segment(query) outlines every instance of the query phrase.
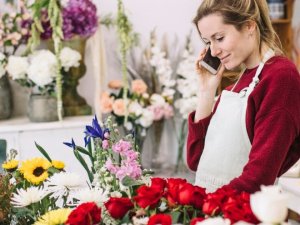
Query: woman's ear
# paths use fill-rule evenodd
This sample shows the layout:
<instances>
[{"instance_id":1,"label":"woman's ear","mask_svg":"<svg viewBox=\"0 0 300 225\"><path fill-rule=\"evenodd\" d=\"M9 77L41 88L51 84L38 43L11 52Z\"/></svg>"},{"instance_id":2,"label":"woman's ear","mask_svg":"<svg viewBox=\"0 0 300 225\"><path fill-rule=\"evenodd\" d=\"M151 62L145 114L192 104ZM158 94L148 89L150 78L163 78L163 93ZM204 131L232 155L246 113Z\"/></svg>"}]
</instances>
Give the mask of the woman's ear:
<instances>
[{"instance_id":1,"label":"woman's ear","mask_svg":"<svg viewBox=\"0 0 300 225\"><path fill-rule=\"evenodd\" d=\"M254 33L256 29L257 25L255 21L248 21L245 25L245 29L248 33L249 31L249 33L251 37Z\"/></svg>"}]
</instances>

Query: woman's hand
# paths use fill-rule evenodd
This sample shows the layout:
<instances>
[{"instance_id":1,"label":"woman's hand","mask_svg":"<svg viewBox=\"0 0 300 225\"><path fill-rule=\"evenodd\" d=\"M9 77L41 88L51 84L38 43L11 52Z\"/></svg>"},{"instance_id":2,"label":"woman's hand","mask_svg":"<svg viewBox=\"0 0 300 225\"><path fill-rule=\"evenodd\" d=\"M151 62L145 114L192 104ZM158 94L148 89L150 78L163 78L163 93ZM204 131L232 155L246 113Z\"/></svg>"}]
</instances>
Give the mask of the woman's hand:
<instances>
[{"instance_id":1,"label":"woman's hand","mask_svg":"<svg viewBox=\"0 0 300 225\"><path fill-rule=\"evenodd\" d=\"M198 122L200 120L209 116L212 112L212 108L213 108L216 91L221 81L222 76L225 68L223 64L217 73L216 75L212 75L211 73L201 66L200 61L203 59L206 52L205 48L201 53L197 61L196 62L196 70L199 75L199 83L198 102L194 119L194 122Z\"/></svg>"},{"instance_id":2,"label":"woman's hand","mask_svg":"<svg viewBox=\"0 0 300 225\"><path fill-rule=\"evenodd\" d=\"M215 93L221 81L222 76L225 69L224 65L221 64L221 68L218 71L216 75L211 74L211 73L204 68L200 63L200 61L202 61L206 53L207 49L203 49L203 50L200 54L198 60L196 60L196 70L199 75L199 80L200 92L213 92Z\"/></svg>"}]
</instances>

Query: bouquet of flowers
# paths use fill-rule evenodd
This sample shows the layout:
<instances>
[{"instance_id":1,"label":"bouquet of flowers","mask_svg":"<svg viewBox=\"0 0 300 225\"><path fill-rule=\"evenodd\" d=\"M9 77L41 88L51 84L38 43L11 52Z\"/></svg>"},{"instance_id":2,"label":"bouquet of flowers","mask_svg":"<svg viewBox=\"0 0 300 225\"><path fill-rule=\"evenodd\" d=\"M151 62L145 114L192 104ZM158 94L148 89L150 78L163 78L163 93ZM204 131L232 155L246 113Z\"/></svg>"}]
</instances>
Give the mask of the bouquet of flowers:
<instances>
[{"instance_id":1,"label":"bouquet of flowers","mask_svg":"<svg viewBox=\"0 0 300 225\"><path fill-rule=\"evenodd\" d=\"M262 191L251 195L244 192L240 193L228 188L222 188L213 193L206 193L205 189L191 184L181 178L152 178L144 174L139 164L139 154L134 146L132 134L121 137L110 117L101 127L95 116L91 126L86 126L85 137L86 147L77 146L73 140L69 143L64 143L73 149L75 155L88 173L90 182L86 186L78 174L64 172L64 162L53 160L41 146L35 145L46 158L33 158L19 163L12 155L2 166L6 171L6 176L11 179L12 193L10 197L9 187L6 195L0 195L1 203L9 198L11 209L8 208L10 221L20 224L64 224L68 225L91 224L120 225L118 224L149 225L162 224L167 225L176 224L189 224L193 225L210 224L258 224L259 220L266 224L282 224L287 214L287 196L281 192L277 186L271 187L262 187ZM85 160L85 155L90 161Z\"/></svg>"},{"instance_id":2,"label":"bouquet of flowers","mask_svg":"<svg viewBox=\"0 0 300 225\"><path fill-rule=\"evenodd\" d=\"M55 92L55 82L57 63L55 56L51 51L42 49L44 50L38 50L34 52L26 57L16 56L9 56L7 64L6 69L8 73L11 78L19 83L23 86L33 88L33 92L43 95L53 95ZM62 49L60 56L62 64L63 72L68 70L72 67L78 67L81 59L81 55L76 51L70 48L66 47Z\"/></svg>"}]
</instances>

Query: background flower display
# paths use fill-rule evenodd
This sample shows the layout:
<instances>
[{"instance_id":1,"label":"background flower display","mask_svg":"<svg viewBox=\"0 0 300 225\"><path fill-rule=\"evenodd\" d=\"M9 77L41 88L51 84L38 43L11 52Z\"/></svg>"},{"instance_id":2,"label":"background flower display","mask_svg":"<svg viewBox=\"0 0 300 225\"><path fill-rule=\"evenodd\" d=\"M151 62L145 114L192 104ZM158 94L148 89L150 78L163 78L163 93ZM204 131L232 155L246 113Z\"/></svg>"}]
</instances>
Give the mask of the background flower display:
<instances>
[{"instance_id":1,"label":"background flower display","mask_svg":"<svg viewBox=\"0 0 300 225\"><path fill-rule=\"evenodd\" d=\"M25 57L19 56L12 56L8 57L8 61L6 67L6 69L10 77L22 85L28 87L33 88L33 93L44 95L53 95L55 92L55 82L57 63L55 56L51 51L44 49L40 50L37 50L31 54ZM81 59L81 55L76 51L67 47L62 50L60 56L62 64L62 70L67 71L72 67L78 67ZM68 79L66 76L64 79Z\"/></svg>"},{"instance_id":2,"label":"background flower display","mask_svg":"<svg viewBox=\"0 0 300 225\"><path fill-rule=\"evenodd\" d=\"M85 182L78 174L68 172L64 170L64 162L53 160L42 147L36 144L39 151L43 154L44 158L37 157L20 162L14 158L13 153L2 166L6 172L4 180L10 179L10 184L3 182L0 187L8 187L5 195L0 195L1 203L9 200L9 205L6 209L5 219L20 224L64 224L68 225L87 224L120 224L146 225L163 224L167 225L176 224L189 224L193 225L218 224L223 225L259 224L283 224L287 213L287 196L281 192L277 186L262 187L262 191L251 195L244 192L239 193L235 190L227 188L221 188L213 193L207 193L204 188L192 185L186 179L178 178L165 178L153 177L143 174L139 161L140 156L133 144L132 134L121 136L110 118L101 126L95 117L91 125L86 126L85 135L86 148L77 146L73 140L69 143L64 143L73 149L75 155L88 173L89 181ZM84 159L86 156L90 163Z\"/></svg>"},{"instance_id":3,"label":"background flower display","mask_svg":"<svg viewBox=\"0 0 300 225\"><path fill-rule=\"evenodd\" d=\"M197 102L197 94L199 89L199 85L198 75L195 70L195 66L196 58L193 51L190 40L190 36L187 36L186 46L183 52L182 57L177 69L176 89L177 93L176 98L174 105L179 115L180 119L177 125L180 128L177 128L178 152L176 167L176 171L184 166L183 154L185 146L186 139L187 133L187 120L188 116L192 111L196 110Z\"/></svg>"}]
</instances>

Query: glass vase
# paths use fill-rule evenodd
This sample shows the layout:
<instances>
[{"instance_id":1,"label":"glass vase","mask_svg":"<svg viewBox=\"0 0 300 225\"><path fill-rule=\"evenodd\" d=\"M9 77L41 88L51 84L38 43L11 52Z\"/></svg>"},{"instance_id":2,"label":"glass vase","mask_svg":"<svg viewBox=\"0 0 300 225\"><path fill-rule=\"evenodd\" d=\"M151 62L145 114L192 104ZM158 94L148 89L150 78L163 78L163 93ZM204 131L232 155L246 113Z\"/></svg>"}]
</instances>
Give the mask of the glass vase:
<instances>
[{"instance_id":1,"label":"glass vase","mask_svg":"<svg viewBox=\"0 0 300 225\"><path fill-rule=\"evenodd\" d=\"M151 157L150 168L157 172L158 171L162 168L162 160L160 159L160 155L159 153L162 136L163 132L164 124L164 120L159 120L161 121L154 121L149 130L149 134L151 139Z\"/></svg>"}]
</instances>

